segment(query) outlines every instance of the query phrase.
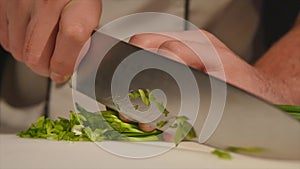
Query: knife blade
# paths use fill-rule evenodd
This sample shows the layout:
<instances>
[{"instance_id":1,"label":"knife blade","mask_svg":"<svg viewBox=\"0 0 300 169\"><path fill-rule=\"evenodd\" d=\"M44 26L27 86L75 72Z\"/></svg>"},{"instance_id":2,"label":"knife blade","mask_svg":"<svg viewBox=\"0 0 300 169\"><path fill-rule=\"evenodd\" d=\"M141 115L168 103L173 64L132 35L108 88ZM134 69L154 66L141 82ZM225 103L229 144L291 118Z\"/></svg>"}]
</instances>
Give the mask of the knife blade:
<instances>
[{"instance_id":1,"label":"knife blade","mask_svg":"<svg viewBox=\"0 0 300 169\"><path fill-rule=\"evenodd\" d=\"M272 105L242 90L223 81L208 75L202 72L154 53L142 49L99 32L95 32L91 38L90 45L87 53L79 65L76 72L76 84L73 88L82 93L115 110L121 110L118 103L127 96L129 91L140 89L146 89L163 91L164 95L160 95L162 100L167 100L166 107L171 113L180 112L183 106L186 115L193 121L197 136L197 141L221 149L226 149L229 147L258 147L263 149L264 151L257 153L242 152L245 154L258 157L295 160L300 160L300 123ZM149 113L134 117L154 125L159 121L166 118L162 115L156 114L149 118ZM184 94L182 93L180 84L177 79L186 81L186 88L191 84L196 83L197 89L186 89ZM159 70L162 66L171 68L180 77L176 79L164 70ZM220 102L222 110L221 114L212 111L217 111L216 106L212 99L217 100L216 103ZM194 81L189 78L187 74L177 72L188 72L189 69L192 74ZM225 101L218 97L218 93L225 94ZM188 113L196 110L196 114ZM199 93L201 99L196 99ZM227 92L224 93L224 85ZM125 99L125 104L129 102ZM143 70L139 72L135 71Z\"/></svg>"}]
</instances>

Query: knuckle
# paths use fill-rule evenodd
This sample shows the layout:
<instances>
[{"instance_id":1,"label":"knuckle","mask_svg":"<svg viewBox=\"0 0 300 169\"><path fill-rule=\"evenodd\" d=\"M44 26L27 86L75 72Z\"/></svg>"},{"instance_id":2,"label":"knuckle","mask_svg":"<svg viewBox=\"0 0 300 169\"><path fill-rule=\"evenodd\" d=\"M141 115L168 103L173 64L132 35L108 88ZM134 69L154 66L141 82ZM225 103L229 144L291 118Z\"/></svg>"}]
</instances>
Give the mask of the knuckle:
<instances>
[{"instance_id":1,"label":"knuckle","mask_svg":"<svg viewBox=\"0 0 300 169\"><path fill-rule=\"evenodd\" d=\"M143 38L140 37L143 35L137 34L132 36L131 37L129 41L129 42L133 43L141 41Z\"/></svg>"},{"instance_id":2,"label":"knuckle","mask_svg":"<svg viewBox=\"0 0 300 169\"><path fill-rule=\"evenodd\" d=\"M71 25L62 25L60 29L60 30L64 37L68 38L77 42L78 42L82 43L86 41L88 36L87 37L88 31L82 24L73 24Z\"/></svg>"},{"instance_id":3,"label":"knuckle","mask_svg":"<svg viewBox=\"0 0 300 169\"><path fill-rule=\"evenodd\" d=\"M134 35L130 38L129 43L142 47L147 47L145 48L152 46L153 42L154 43L156 42L152 40L154 39L151 38L153 35L146 33L144 34L138 34Z\"/></svg>"},{"instance_id":4,"label":"knuckle","mask_svg":"<svg viewBox=\"0 0 300 169\"><path fill-rule=\"evenodd\" d=\"M181 42L178 40L168 40L164 42L160 45L159 49L162 49L175 52L178 50L180 50L180 48L184 47L182 42Z\"/></svg>"},{"instance_id":5,"label":"knuckle","mask_svg":"<svg viewBox=\"0 0 300 169\"><path fill-rule=\"evenodd\" d=\"M149 43L145 37L144 39L144 35L140 34L136 34L138 35L134 35L130 38L129 43L134 44L145 45Z\"/></svg>"}]
</instances>

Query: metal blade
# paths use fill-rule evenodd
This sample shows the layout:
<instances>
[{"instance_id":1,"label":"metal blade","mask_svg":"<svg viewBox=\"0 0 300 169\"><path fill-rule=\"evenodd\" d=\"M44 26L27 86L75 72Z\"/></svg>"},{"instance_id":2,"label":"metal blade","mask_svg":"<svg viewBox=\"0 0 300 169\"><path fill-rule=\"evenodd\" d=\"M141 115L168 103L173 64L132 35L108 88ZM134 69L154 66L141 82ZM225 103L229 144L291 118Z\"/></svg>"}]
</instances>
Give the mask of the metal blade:
<instances>
[{"instance_id":1,"label":"metal blade","mask_svg":"<svg viewBox=\"0 0 300 169\"><path fill-rule=\"evenodd\" d=\"M135 75L133 79L129 79L130 83L127 91L116 91L112 90L112 86L113 78L117 69L131 56L139 57L144 59L144 63L158 63L166 67L170 67L178 72L184 72L187 66L168 59L164 57L131 45L101 33L97 32L92 37L88 53L78 67L76 79L77 85L75 89L111 108L118 109L118 105L113 102L113 93L118 93L119 96L125 96L131 90L136 90L141 88L150 90L159 89L163 91L167 99L166 109L175 114L181 111L183 101L189 104L185 110L190 119L195 120L194 127L198 136L198 141L221 149L225 149L231 146L236 147L258 147L264 150L258 153L244 153L253 156L281 159L300 160L300 122L266 102L248 93L222 81L190 68L191 71L197 84L197 92L191 89L185 90L184 94L181 93L181 87L171 75L164 71L154 68L150 68L142 71ZM218 93L223 93L224 85L227 90L226 99L224 103L224 110L219 117L213 116L209 113L215 106L211 99L219 99L213 94L213 90ZM143 65L143 63L133 62L123 69L125 70L131 70ZM188 85L194 83L183 73L179 73L181 80L185 80ZM197 111L198 116L190 115L189 113L195 105L199 107ZM118 76L117 82L127 82L126 71L123 76ZM152 124L164 119L164 116L159 116ZM201 100L194 99L199 92ZM86 84L87 80L92 83Z\"/></svg>"}]
</instances>

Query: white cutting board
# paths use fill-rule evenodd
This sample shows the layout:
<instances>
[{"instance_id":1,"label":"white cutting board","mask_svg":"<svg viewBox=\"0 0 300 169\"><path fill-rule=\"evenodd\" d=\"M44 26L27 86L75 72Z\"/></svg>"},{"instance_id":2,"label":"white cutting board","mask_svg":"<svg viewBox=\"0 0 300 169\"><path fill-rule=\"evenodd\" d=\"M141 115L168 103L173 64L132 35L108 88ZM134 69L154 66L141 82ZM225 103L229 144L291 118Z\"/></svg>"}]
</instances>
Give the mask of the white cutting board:
<instances>
[{"instance_id":1,"label":"white cutting board","mask_svg":"<svg viewBox=\"0 0 300 169\"><path fill-rule=\"evenodd\" d=\"M0 134L0 169L6 169L13 168L20 169L24 168L33 169L51 169L64 168L68 169L105 168L140 168L184 168L182 169L191 168L231 168L229 169L235 168L239 169L244 168L255 169L253 168L284 169L300 169L300 161L285 161L255 158L236 154L232 154L233 158L232 160L226 160L220 159L210 153L212 148L192 142L183 142L177 147L165 153L154 157L143 159L134 159L117 156L105 151L94 143L90 142L77 142L73 143L62 141L55 141L39 139L23 139L13 135L8 135ZM158 148L158 145L151 145L143 144L138 147L141 148Z\"/></svg>"}]
</instances>

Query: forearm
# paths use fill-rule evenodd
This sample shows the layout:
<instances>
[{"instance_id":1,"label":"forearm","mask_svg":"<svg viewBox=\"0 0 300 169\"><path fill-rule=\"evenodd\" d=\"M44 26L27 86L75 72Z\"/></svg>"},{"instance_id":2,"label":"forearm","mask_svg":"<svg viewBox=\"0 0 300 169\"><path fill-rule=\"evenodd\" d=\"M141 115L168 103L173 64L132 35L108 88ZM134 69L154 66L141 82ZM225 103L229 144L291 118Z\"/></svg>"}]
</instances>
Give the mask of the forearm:
<instances>
[{"instance_id":1,"label":"forearm","mask_svg":"<svg viewBox=\"0 0 300 169\"><path fill-rule=\"evenodd\" d=\"M296 24L293 29L289 32L270 48L268 52L254 65L257 70L262 72L272 79L273 79L277 86L276 90L280 90L281 94L288 98L290 103L300 105L300 45L300 19L299 14Z\"/></svg>"}]
</instances>

